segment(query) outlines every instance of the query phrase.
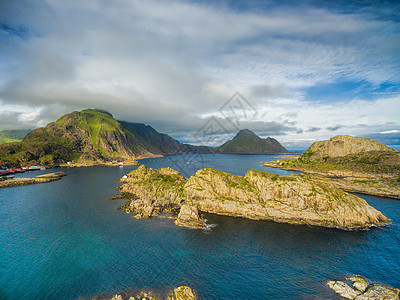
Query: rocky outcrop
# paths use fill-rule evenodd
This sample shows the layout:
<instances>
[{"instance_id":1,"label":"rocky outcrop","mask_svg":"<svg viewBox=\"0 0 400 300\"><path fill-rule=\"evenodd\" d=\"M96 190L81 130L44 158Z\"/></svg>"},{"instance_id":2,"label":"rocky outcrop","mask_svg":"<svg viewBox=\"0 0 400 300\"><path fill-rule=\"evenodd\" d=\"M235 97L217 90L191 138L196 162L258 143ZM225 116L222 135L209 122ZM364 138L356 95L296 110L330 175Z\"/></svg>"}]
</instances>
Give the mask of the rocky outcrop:
<instances>
[{"instance_id":1,"label":"rocky outcrop","mask_svg":"<svg viewBox=\"0 0 400 300\"><path fill-rule=\"evenodd\" d=\"M163 168L158 170L154 170L141 165L139 168L129 173L127 177L120 180L123 184L119 189L122 198L128 199L127 204L122 207L125 211L134 213L136 218L145 218L157 216L163 212L177 213L179 210L184 197L183 185L187 181L178 172L170 168Z\"/></svg>"},{"instance_id":2,"label":"rocky outcrop","mask_svg":"<svg viewBox=\"0 0 400 300\"><path fill-rule=\"evenodd\" d=\"M312 144L306 151L302 153L301 158L308 158L311 160L320 160L326 158L342 157L353 154L358 154L367 152L372 151L395 151L395 150L385 145L374 140L359 137L355 137L347 135L340 135L333 137L327 141L319 141Z\"/></svg>"},{"instance_id":3,"label":"rocky outcrop","mask_svg":"<svg viewBox=\"0 0 400 300\"><path fill-rule=\"evenodd\" d=\"M124 184L119 188L122 198L127 198L129 202L123 207L126 211L135 213L139 218L155 216L164 211L177 211L183 206L187 205L198 208L201 212L205 212L246 218L258 220L269 220L279 222L295 224L305 224L329 227L350 228L365 228L373 225L380 226L390 223L389 219L372 207L364 200L341 190L328 183L319 180L311 175L293 175L285 177L253 170L248 171L244 177L234 175L212 169L202 169L198 171L187 180L177 172L169 168L156 170L141 166L136 170L132 171L126 178L121 180ZM195 209L189 207L185 207L181 217L189 220Z\"/></svg>"},{"instance_id":4,"label":"rocky outcrop","mask_svg":"<svg viewBox=\"0 0 400 300\"><path fill-rule=\"evenodd\" d=\"M110 299L109 297L101 299L120 300L154 300L158 299L175 300L196 300L197 298L195 291L191 288L187 286L179 286L181 287L174 288L173 292L169 295L165 297L160 298L160 295L155 295L152 291L145 292L141 292L136 294L124 293L124 295L120 294L115 295ZM99 299L97 297L92 300Z\"/></svg>"},{"instance_id":5,"label":"rocky outcrop","mask_svg":"<svg viewBox=\"0 0 400 300\"><path fill-rule=\"evenodd\" d=\"M206 228L205 223L198 210L195 206L186 205L182 205L176 221L175 220L175 224L182 227L199 228Z\"/></svg>"},{"instance_id":6,"label":"rocky outcrop","mask_svg":"<svg viewBox=\"0 0 400 300\"><path fill-rule=\"evenodd\" d=\"M196 300L197 298L194 290L191 288L187 286L181 286L174 289L174 293L175 299L173 300Z\"/></svg>"},{"instance_id":7,"label":"rocky outcrop","mask_svg":"<svg viewBox=\"0 0 400 300\"><path fill-rule=\"evenodd\" d=\"M378 211L367 204L365 200L342 191L327 183L321 182L310 175L301 175L284 177L255 170L248 171L244 177L236 176L223 172L210 169L202 169L189 178L185 186L185 191L189 201L196 203L201 211L260 220L270 220L278 222L315 225L329 227L352 228L363 228L373 225L382 225L391 222Z\"/></svg>"},{"instance_id":8,"label":"rocky outcrop","mask_svg":"<svg viewBox=\"0 0 400 300\"><path fill-rule=\"evenodd\" d=\"M63 177L67 175L66 173L62 172L56 172L38 176L34 178L24 178L10 179L2 181L0 181L0 188L11 187L21 186L34 184L41 183L46 183L59 180Z\"/></svg>"},{"instance_id":9,"label":"rocky outcrop","mask_svg":"<svg viewBox=\"0 0 400 300\"><path fill-rule=\"evenodd\" d=\"M353 287L342 281L328 281L327 286L334 290L339 295L346 299L363 300L374 299L378 300L382 299L389 300L398 300L400 291L398 288L393 288L389 286L381 284L375 283L371 283L366 279L360 276L353 276L345 278L352 283Z\"/></svg>"}]
</instances>

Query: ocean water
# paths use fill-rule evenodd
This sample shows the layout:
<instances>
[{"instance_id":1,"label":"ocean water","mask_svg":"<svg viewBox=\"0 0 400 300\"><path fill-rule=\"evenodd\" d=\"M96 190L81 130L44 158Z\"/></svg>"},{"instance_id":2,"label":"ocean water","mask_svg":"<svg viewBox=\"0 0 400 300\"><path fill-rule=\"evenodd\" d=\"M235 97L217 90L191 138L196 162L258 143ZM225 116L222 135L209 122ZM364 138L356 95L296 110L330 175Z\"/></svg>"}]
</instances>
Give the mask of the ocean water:
<instances>
[{"instance_id":1,"label":"ocean water","mask_svg":"<svg viewBox=\"0 0 400 300\"><path fill-rule=\"evenodd\" d=\"M165 291L175 286L188 285L194 288L202 299L340 299L324 285L327 279L341 279L348 274L360 274L373 281L400 287L400 201L368 196L360 196L391 219L393 224L385 227L359 231L349 231L308 226L282 224L206 214L208 222L215 225L211 230L196 230L176 227L171 219L158 219L137 220L117 208L124 200L108 200L108 196L116 194L117 180L137 166L118 167L64 168L59 169L69 174L61 180L50 183L0 189L0 299L64 299L89 298L102 293L113 293L134 288ZM289 172L262 167L260 162L276 159L270 156L217 154L200 157L196 155L168 156L163 158L141 160L148 167L172 167L190 176L198 167L212 167L242 176L248 169L255 168L285 175ZM53 171L47 170L23 175L30 176Z\"/></svg>"}]
</instances>

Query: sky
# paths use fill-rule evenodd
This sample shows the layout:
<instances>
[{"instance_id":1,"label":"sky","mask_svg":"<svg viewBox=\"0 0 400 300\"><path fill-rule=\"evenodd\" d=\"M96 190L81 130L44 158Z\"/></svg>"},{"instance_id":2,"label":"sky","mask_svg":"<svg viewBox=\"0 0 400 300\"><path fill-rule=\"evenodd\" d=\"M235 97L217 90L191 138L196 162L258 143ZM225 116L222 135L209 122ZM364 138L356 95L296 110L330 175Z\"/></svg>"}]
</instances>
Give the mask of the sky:
<instances>
[{"instance_id":1,"label":"sky","mask_svg":"<svg viewBox=\"0 0 400 300\"><path fill-rule=\"evenodd\" d=\"M240 129L248 128L263 137L274 137L289 149L304 149L316 140L324 140L339 134L373 138L400 150L400 1L233 1L183 1L87 0L83 1L47 0L24 1L0 0L0 129L37 128L55 120L66 113L87 108L99 108L109 111L119 120L149 124L160 132L167 133L181 141L196 144L216 145L232 137Z\"/></svg>"}]
</instances>

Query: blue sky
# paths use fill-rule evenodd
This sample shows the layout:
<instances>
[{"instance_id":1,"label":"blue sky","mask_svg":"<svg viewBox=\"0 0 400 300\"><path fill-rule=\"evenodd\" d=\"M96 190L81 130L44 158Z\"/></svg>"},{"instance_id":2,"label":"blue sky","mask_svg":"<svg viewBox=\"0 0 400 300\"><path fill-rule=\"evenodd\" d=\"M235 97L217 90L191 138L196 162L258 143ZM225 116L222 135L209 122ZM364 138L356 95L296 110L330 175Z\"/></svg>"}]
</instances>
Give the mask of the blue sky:
<instances>
[{"instance_id":1,"label":"blue sky","mask_svg":"<svg viewBox=\"0 0 400 300\"><path fill-rule=\"evenodd\" d=\"M0 4L0 129L40 127L70 111L93 107L109 110L118 119L148 124L185 142L199 143L194 134L212 117L225 127L214 143L222 142L233 135L237 129L248 128L264 137L272 136L290 148L304 148L316 140L326 139L338 134L346 134L374 138L396 147L400 146L400 3L396 1L136 1L129 0L45 1L20 1L2 0ZM220 109L237 91L244 97L256 114L229 115L234 111L222 113ZM238 126L231 126L234 118Z\"/></svg>"}]
</instances>

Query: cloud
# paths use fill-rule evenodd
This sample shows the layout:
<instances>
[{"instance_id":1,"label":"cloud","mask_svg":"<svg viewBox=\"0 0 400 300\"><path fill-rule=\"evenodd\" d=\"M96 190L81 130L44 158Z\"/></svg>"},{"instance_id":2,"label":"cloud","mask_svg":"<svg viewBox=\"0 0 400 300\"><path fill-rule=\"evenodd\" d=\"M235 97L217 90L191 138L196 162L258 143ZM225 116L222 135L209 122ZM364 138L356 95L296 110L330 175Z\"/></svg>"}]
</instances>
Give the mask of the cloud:
<instances>
[{"instance_id":1,"label":"cloud","mask_svg":"<svg viewBox=\"0 0 400 300\"><path fill-rule=\"evenodd\" d=\"M0 127L2 130L21 129L33 129L43 125L39 116L37 113L26 113L14 111L2 111L0 114Z\"/></svg>"},{"instance_id":2,"label":"cloud","mask_svg":"<svg viewBox=\"0 0 400 300\"><path fill-rule=\"evenodd\" d=\"M321 130L321 128L319 127L312 127L308 129L307 128L306 132L316 132Z\"/></svg>"},{"instance_id":3,"label":"cloud","mask_svg":"<svg viewBox=\"0 0 400 300\"><path fill-rule=\"evenodd\" d=\"M327 127L326 129L330 131L336 131L344 127L343 125L338 125L331 127Z\"/></svg>"},{"instance_id":4,"label":"cloud","mask_svg":"<svg viewBox=\"0 0 400 300\"><path fill-rule=\"evenodd\" d=\"M210 116L220 117L218 110L236 91L241 91L259 113L255 119L241 119L241 126L252 129L263 135L277 135L290 141L301 137L308 143L311 135L315 138L330 135L339 123L344 125L334 133L346 130L361 134L374 127L391 130L386 123L390 121L399 124L389 106L387 92L389 88L394 99L400 80L400 56L398 52L399 30L398 21L392 13L400 5L374 3L359 5L355 3L327 6L310 2L280 4L273 2L237 11L229 1L217 4L182 1L119 1L111 3L104 1L6 1L0 2L0 103L0 114L6 116L6 111L34 113L36 117L28 122L9 116L0 126L17 127L35 123L39 125L54 120L64 113L90 107L98 107L111 111L117 119L150 124L158 130L181 137L183 141L192 141L194 134ZM380 93L373 101L348 99L336 108L334 103L341 100L336 97L329 104L322 99L307 99L309 87L328 86L341 81L365 82ZM360 91L356 96L362 100L364 92ZM366 124L366 128L361 129L360 123Z\"/></svg>"},{"instance_id":5,"label":"cloud","mask_svg":"<svg viewBox=\"0 0 400 300\"><path fill-rule=\"evenodd\" d=\"M400 130L390 130L386 131L380 132L380 134L387 134L400 133Z\"/></svg>"}]
</instances>

